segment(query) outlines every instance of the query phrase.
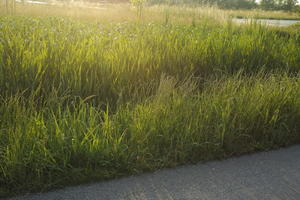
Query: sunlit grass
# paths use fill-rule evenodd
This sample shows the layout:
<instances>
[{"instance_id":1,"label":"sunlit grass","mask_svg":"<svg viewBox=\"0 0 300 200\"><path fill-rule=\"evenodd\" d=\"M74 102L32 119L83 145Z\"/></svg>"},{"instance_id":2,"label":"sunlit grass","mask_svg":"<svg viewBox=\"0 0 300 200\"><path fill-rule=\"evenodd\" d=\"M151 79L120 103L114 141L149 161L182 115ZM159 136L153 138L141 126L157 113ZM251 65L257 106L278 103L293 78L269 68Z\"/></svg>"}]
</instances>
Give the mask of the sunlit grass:
<instances>
[{"instance_id":1,"label":"sunlit grass","mask_svg":"<svg viewBox=\"0 0 300 200\"><path fill-rule=\"evenodd\" d=\"M44 106L36 108L37 100L27 100L19 94L2 100L0 109L1 123L0 135L1 139L1 179L2 191L14 194L20 191L28 191L43 190L68 184L109 178L188 163L219 158L262 150L267 150L300 142L299 127L300 113L300 88L299 75L292 79L285 75L275 75L267 78L261 75L247 77L231 77L215 81L208 81L204 90L200 92L192 81L179 83L174 78L162 77L159 87L151 99L137 104L120 107L114 114L110 112L109 107L105 110L90 104L88 100L65 105L68 96L58 97L53 95L44 102Z\"/></svg>"},{"instance_id":2,"label":"sunlit grass","mask_svg":"<svg viewBox=\"0 0 300 200\"><path fill-rule=\"evenodd\" d=\"M297 25L287 28L266 27L255 22L245 25L237 25L232 22L227 12L211 7L198 8L157 6L148 7L144 9L142 18L138 17L135 9L126 4L113 9L84 12L78 8L49 7L41 10L39 5L17 10L16 16L2 15L0 19L0 195L12 195L24 192L40 191L77 183L94 181L205 160L215 159L262 150L267 150L300 142L300 83L299 79L300 61L300 38Z\"/></svg>"},{"instance_id":3,"label":"sunlit grass","mask_svg":"<svg viewBox=\"0 0 300 200\"><path fill-rule=\"evenodd\" d=\"M74 2L65 3L58 1L50 1L51 5L26 4L18 3L16 5L15 15L40 16L53 16L72 17L72 18L113 22L134 21L140 20L137 14L137 9L128 3L92 3L76 1ZM173 19L173 24L179 20L182 23L187 23L187 21L205 17L205 18L209 17L223 21L229 18L249 18L272 19L300 19L300 15L296 12L274 11L263 11L258 9L248 10L226 10L220 9L214 6L188 5L165 5L145 4L142 10L142 17L143 21L161 21L165 20L166 15ZM0 9L0 13L5 14L6 12L3 0Z\"/></svg>"}]
</instances>

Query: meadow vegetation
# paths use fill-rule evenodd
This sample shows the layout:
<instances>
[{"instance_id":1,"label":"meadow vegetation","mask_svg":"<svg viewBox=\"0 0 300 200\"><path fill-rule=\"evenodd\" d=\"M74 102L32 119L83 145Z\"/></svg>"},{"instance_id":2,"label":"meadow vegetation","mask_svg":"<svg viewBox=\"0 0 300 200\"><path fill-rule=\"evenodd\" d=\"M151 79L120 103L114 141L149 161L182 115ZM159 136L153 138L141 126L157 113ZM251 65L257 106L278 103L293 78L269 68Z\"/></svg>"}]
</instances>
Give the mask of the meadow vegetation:
<instances>
[{"instance_id":1,"label":"meadow vegetation","mask_svg":"<svg viewBox=\"0 0 300 200\"><path fill-rule=\"evenodd\" d=\"M85 10L74 9L63 12L63 7L49 8L42 10L36 6L17 11L15 16L7 15L0 16L0 195L14 195L26 192L42 191L71 184L101 180L174 166L276 148L300 142L300 33L297 25L286 28L267 27L253 21L248 24L238 25L231 21L230 14L217 8L203 7L199 8L156 6L145 9L140 17L134 8L124 7L102 11L89 9Z\"/></svg>"}]
</instances>

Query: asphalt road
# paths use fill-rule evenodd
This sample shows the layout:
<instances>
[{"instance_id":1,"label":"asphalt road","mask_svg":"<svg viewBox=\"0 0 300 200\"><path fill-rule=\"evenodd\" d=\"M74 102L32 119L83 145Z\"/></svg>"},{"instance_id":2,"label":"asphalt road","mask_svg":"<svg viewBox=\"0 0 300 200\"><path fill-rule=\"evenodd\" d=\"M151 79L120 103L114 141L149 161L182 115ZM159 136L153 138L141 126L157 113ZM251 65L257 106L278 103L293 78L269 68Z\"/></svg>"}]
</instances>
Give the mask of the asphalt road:
<instances>
[{"instance_id":1,"label":"asphalt road","mask_svg":"<svg viewBox=\"0 0 300 200\"><path fill-rule=\"evenodd\" d=\"M276 19L255 19L256 22L264 25L273 26L282 26L280 27L288 26L298 23L300 23L300 20L288 20L284 19L280 20ZM254 20L252 19L247 19L241 18L243 19L235 18L234 17L233 21L239 23L252 23L250 22Z\"/></svg>"},{"instance_id":2,"label":"asphalt road","mask_svg":"<svg viewBox=\"0 0 300 200\"><path fill-rule=\"evenodd\" d=\"M288 148L270 152L266 152L243 156L222 161L215 161L206 163L163 170L138 176L125 178L102 182L94 184L71 187L42 194L36 194L13 198L15 200L117 200L196 200L200 199L219 200L248 200L252 199L263 200L267 199L274 200L300 200L300 145Z\"/></svg>"}]
</instances>

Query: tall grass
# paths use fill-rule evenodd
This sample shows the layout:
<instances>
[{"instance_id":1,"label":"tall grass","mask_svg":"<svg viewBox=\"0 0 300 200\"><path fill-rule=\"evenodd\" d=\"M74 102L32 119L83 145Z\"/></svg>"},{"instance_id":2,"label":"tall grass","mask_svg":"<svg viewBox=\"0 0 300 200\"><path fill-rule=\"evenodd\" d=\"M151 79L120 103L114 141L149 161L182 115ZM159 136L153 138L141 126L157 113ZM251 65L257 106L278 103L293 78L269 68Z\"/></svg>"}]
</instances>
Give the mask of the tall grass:
<instances>
[{"instance_id":1,"label":"tall grass","mask_svg":"<svg viewBox=\"0 0 300 200\"><path fill-rule=\"evenodd\" d=\"M276 33L258 24L247 26L235 26L229 21L225 24L214 25L208 20L200 21L196 26L188 25L179 25L152 23L130 23L108 24L86 23L58 18L40 18L2 17L0 33L2 41L0 45L1 61L0 69L1 73L0 88L4 95L9 95L18 92L30 93L33 91L45 98L52 92L53 88L62 96L66 91L70 95L85 98L95 94L95 101L114 105L118 100L126 101L148 95L135 92L142 91L151 94L151 88L157 87L161 74L167 74L181 80L192 74L198 77L203 78L212 75L237 72L241 69L248 73L255 73L263 68L267 70L283 70L287 72L299 72L300 50L298 38L293 35L289 38L280 37ZM148 82L154 85L149 89Z\"/></svg>"},{"instance_id":2,"label":"tall grass","mask_svg":"<svg viewBox=\"0 0 300 200\"><path fill-rule=\"evenodd\" d=\"M170 19L163 17L151 20L128 21L108 23L104 20L76 20L63 17L36 17L4 16L0 18L0 195L42 190L76 183L115 177L184 164L284 146L300 142L300 83L299 79L300 59L299 33L286 30L285 34L276 29L263 26L254 22L247 25L235 25L229 19L219 20L209 15L191 15L189 9L176 12L170 8ZM159 12L155 9L144 12Z\"/></svg>"},{"instance_id":3,"label":"tall grass","mask_svg":"<svg viewBox=\"0 0 300 200\"><path fill-rule=\"evenodd\" d=\"M64 106L64 97L57 97L49 98L43 107L37 109L36 104L32 97L29 102L20 94L1 100L0 112L1 120L0 132L1 144L1 172L0 180L2 192L15 193L22 191L43 190L67 184L108 178L182 164L224 157L261 150L265 150L300 142L299 127L300 113L300 84L298 76L291 78L287 76L276 75L269 77L257 75L250 77L231 77L216 81L208 81L204 90L199 92L195 84L190 81L179 83L174 78L164 77L160 80L160 84L153 97L143 102L120 107L114 114L110 112L109 107L105 110L91 105L88 100Z\"/></svg>"}]
</instances>

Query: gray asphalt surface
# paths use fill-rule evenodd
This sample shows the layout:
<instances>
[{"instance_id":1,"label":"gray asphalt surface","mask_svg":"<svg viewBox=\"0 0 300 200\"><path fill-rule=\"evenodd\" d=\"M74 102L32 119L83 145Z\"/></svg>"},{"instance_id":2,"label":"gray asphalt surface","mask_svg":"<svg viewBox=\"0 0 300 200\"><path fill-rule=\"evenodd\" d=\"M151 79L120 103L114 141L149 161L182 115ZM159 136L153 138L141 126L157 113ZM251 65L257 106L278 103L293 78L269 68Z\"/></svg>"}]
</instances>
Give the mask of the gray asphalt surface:
<instances>
[{"instance_id":1,"label":"gray asphalt surface","mask_svg":"<svg viewBox=\"0 0 300 200\"><path fill-rule=\"evenodd\" d=\"M204 199L215 200L253 200L251 199L263 200L267 199L274 200L300 200L300 145L275 151L253 154L221 161L216 161L200 164L180 167L173 169L168 169L146 174L139 176L125 178L102 182L94 184L71 187L42 194L36 194L13 198L15 200L117 200L200 200Z\"/></svg>"},{"instance_id":2,"label":"gray asphalt surface","mask_svg":"<svg viewBox=\"0 0 300 200\"><path fill-rule=\"evenodd\" d=\"M264 25L275 26L289 26L300 22L300 20L286 20L282 19L284 20L272 19L255 19L255 20L256 22ZM254 19L234 18L233 21L239 23L252 23L250 22L254 20Z\"/></svg>"}]
</instances>

